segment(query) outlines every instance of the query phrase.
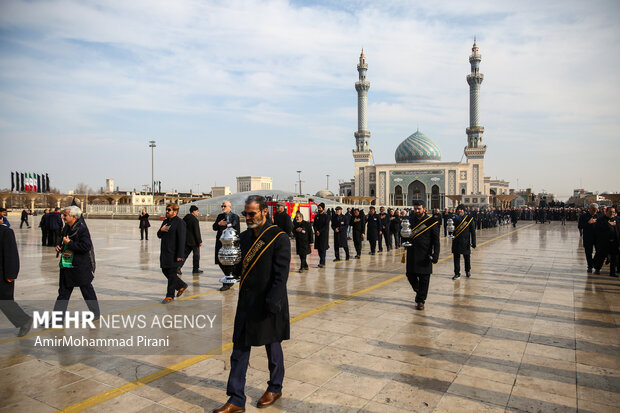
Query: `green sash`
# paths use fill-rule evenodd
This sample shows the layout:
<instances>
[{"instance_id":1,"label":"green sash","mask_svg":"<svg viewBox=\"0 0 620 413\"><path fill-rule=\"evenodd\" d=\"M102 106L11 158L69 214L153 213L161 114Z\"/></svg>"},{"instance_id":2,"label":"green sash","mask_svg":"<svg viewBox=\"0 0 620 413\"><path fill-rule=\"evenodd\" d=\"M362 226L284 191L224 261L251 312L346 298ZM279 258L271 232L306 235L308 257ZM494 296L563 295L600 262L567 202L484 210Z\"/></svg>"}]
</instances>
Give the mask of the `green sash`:
<instances>
[{"instance_id":1,"label":"green sash","mask_svg":"<svg viewBox=\"0 0 620 413\"><path fill-rule=\"evenodd\" d=\"M272 225L264 230L255 241L243 258L242 265L242 272L240 284L240 289L242 286L244 281L251 271L262 255L280 234L285 234L277 225Z\"/></svg>"}]
</instances>

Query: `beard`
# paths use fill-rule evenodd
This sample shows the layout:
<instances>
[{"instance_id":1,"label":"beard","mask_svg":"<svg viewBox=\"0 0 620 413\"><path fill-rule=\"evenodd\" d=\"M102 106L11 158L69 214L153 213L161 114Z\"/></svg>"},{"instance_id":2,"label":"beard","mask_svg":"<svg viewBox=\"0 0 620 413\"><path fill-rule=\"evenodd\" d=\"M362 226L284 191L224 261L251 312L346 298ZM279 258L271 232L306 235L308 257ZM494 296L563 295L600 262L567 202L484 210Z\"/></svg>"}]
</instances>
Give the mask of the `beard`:
<instances>
[{"instance_id":1,"label":"beard","mask_svg":"<svg viewBox=\"0 0 620 413\"><path fill-rule=\"evenodd\" d=\"M425 212L423 211L421 212L415 212L415 216L418 218L422 218L425 214Z\"/></svg>"},{"instance_id":2,"label":"beard","mask_svg":"<svg viewBox=\"0 0 620 413\"><path fill-rule=\"evenodd\" d=\"M264 220L264 216L260 215L256 215L253 219L249 220L246 219L246 223L248 228L250 229L254 229L259 227L264 224L265 218Z\"/></svg>"}]
</instances>

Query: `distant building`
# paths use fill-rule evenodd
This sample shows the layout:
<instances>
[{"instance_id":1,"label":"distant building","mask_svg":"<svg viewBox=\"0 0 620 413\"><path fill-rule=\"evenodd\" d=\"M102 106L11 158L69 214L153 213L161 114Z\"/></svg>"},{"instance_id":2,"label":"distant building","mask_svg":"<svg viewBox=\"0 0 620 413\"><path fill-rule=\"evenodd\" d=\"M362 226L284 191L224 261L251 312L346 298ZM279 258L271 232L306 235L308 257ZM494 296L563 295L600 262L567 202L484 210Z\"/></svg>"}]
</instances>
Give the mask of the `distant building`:
<instances>
[{"instance_id":1,"label":"distant building","mask_svg":"<svg viewBox=\"0 0 620 413\"><path fill-rule=\"evenodd\" d=\"M568 205L573 205L576 207L584 207L590 204L595 203L606 205L611 205L611 201L604 197L598 194L582 189L575 189L573 192L573 196L570 197L567 202Z\"/></svg>"},{"instance_id":2,"label":"distant building","mask_svg":"<svg viewBox=\"0 0 620 413\"><path fill-rule=\"evenodd\" d=\"M237 177L237 192L242 192L260 190L272 190L272 177L252 176L245 176L243 177Z\"/></svg>"},{"instance_id":3,"label":"distant building","mask_svg":"<svg viewBox=\"0 0 620 413\"><path fill-rule=\"evenodd\" d=\"M114 192L114 179L108 178L107 180L106 178L105 193L110 193Z\"/></svg>"},{"instance_id":4,"label":"distant building","mask_svg":"<svg viewBox=\"0 0 620 413\"><path fill-rule=\"evenodd\" d=\"M231 191L229 186L213 186L211 192L211 196L214 197L229 195L231 194Z\"/></svg>"}]
</instances>

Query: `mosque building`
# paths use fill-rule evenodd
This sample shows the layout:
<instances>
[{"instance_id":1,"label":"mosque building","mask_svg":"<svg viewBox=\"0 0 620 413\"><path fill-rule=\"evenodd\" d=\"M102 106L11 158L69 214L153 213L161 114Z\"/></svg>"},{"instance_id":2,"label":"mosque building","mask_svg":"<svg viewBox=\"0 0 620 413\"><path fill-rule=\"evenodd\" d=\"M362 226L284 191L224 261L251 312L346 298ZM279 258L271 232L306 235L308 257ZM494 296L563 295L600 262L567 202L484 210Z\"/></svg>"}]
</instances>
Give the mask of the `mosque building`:
<instances>
[{"instance_id":1,"label":"mosque building","mask_svg":"<svg viewBox=\"0 0 620 413\"><path fill-rule=\"evenodd\" d=\"M428 208L445 208L460 203L476 207L494 205L496 195L509 194L508 182L501 180L492 180L484 175L484 159L487 147L483 143L484 127L480 123L479 108L480 87L484 77L480 70L481 55L475 39L469 59L472 72L466 77L470 90L470 119L469 126L466 130L467 144L464 150L465 162L450 162L442 161L440 148L433 140L418 130L407 138L395 149L395 164L374 164L370 141L371 134L367 126L367 94L371 83L365 78L368 67L363 49L357 67L359 79L355 84L358 97L358 129L355 133L356 146L353 152L355 175L354 181L341 183L341 194L344 198L357 203L372 200L378 205L409 206L416 200L423 201Z\"/></svg>"}]
</instances>

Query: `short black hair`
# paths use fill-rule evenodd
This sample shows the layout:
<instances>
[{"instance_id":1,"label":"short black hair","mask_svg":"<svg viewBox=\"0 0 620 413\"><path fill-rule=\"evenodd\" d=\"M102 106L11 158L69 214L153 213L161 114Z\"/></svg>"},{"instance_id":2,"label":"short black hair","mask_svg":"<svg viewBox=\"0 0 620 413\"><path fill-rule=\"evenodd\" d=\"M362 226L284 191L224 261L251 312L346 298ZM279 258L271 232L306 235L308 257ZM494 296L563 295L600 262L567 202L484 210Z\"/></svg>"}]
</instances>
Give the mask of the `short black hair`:
<instances>
[{"instance_id":1,"label":"short black hair","mask_svg":"<svg viewBox=\"0 0 620 413\"><path fill-rule=\"evenodd\" d=\"M424 203L422 201L418 200L414 200L412 204L414 205L412 206L420 206L424 207Z\"/></svg>"},{"instance_id":2,"label":"short black hair","mask_svg":"<svg viewBox=\"0 0 620 413\"><path fill-rule=\"evenodd\" d=\"M191 213L198 210L198 207L194 205L192 205L191 207L190 205L189 212Z\"/></svg>"},{"instance_id":3,"label":"short black hair","mask_svg":"<svg viewBox=\"0 0 620 413\"><path fill-rule=\"evenodd\" d=\"M258 195L249 195L245 202L246 205L253 203L257 203L259 204L259 208L261 211L268 208L268 203L265 197Z\"/></svg>"}]
</instances>

